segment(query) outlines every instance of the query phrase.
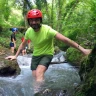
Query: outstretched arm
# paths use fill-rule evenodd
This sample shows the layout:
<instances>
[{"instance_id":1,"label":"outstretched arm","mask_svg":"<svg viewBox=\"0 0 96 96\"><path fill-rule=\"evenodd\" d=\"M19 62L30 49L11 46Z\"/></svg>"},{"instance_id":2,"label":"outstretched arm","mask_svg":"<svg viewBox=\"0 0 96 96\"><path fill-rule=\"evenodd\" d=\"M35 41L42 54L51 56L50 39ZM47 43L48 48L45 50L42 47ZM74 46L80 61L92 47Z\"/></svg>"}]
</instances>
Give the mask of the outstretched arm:
<instances>
[{"instance_id":1,"label":"outstretched arm","mask_svg":"<svg viewBox=\"0 0 96 96\"><path fill-rule=\"evenodd\" d=\"M90 49L86 49L81 46L75 42L68 38L59 33L57 33L55 37L56 37L56 39L60 40L67 44L68 45L77 49L85 55L89 55L91 52L91 50Z\"/></svg>"},{"instance_id":2,"label":"outstretched arm","mask_svg":"<svg viewBox=\"0 0 96 96\"><path fill-rule=\"evenodd\" d=\"M18 55L19 55L21 50L26 46L27 42L27 40L24 40L20 45L15 55L13 56L9 56L4 59L8 59L12 60L16 59Z\"/></svg>"}]
</instances>

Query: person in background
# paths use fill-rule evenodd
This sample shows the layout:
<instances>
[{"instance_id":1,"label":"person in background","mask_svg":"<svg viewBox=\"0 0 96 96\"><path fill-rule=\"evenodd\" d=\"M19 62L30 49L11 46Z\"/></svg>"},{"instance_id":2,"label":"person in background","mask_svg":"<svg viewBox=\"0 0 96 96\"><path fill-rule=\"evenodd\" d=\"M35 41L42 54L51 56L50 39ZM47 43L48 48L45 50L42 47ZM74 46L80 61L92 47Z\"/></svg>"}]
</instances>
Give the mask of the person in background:
<instances>
[{"instance_id":1,"label":"person in background","mask_svg":"<svg viewBox=\"0 0 96 96\"><path fill-rule=\"evenodd\" d=\"M16 28L12 28L11 30L12 32L11 36L11 40L10 44L11 52L14 54L16 46L16 39L15 35L18 31L18 29Z\"/></svg>"},{"instance_id":2,"label":"person in background","mask_svg":"<svg viewBox=\"0 0 96 96\"><path fill-rule=\"evenodd\" d=\"M22 54L23 55L27 54L27 49L30 49L30 42L32 41L28 40L26 46L21 50ZM24 35L21 39L22 43L24 40ZM24 34L25 36L25 31Z\"/></svg>"},{"instance_id":3,"label":"person in background","mask_svg":"<svg viewBox=\"0 0 96 96\"><path fill-rule=\"evenodd\" d=\"M26 53L28 47L28 43L21 51L23 56L28 53ZM24 41L24 37L22 37L21 39L22 43Z\"/></svg>"},{"instance_id":4,"label":"person in background","mask_svg":"<svg viewBox=\"0 0 96 96\"><path fill-rule=\"evenodd\" d=\"M30 45L31 41L29 39L28 41L28 48L30 51Z\"/></svg>"},{"instance_id":5,"label":"person in background","mask_svg":"<svg viewBox=\"0 0 96 96\"><path fill-rule=\"evenodd\" d=\"M44 74L48 68L53 57L54 53L54 40L53 42L54 38L55 38L72 47L75 48L81 52L85 55L89 55L91 52L91 50L90 49L86 49L81 46L75 42L66 37L60 33L53 29L49 26L44 24L42 24L42 12L40 10L36 9L31 9L33 10L29 10L27 14L27 20L30 27L31 28L28 28L25 34L24 40L20 45L17 52L14 56L9 56L4 59L8 59L12 60L16 59L19 54L21 49L25 47L27 43L27 39L28 40L30 39L34 47L33 53L32 56L32 60L31 64L32 76L37 80L35 81L40 82L44 81Z\"/></svg>"}]
</instances>

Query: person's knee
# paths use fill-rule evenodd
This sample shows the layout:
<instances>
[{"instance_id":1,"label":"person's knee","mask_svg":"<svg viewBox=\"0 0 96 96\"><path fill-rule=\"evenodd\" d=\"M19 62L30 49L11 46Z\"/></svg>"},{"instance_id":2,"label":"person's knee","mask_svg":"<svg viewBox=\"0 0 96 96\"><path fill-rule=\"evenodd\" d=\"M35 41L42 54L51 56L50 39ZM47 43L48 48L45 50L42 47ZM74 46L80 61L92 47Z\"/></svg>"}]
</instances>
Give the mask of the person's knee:
<instances>
[{"instance_id":1,"label":"person's knee","mask_svg":"<svg viewBox=\"0 0 96 96\"><path fill-rule=\"evenodd\" d=\"M38 70L36 72L36 77L42 77L44 73L42 71Z\"/></svg>"}]
</instances>

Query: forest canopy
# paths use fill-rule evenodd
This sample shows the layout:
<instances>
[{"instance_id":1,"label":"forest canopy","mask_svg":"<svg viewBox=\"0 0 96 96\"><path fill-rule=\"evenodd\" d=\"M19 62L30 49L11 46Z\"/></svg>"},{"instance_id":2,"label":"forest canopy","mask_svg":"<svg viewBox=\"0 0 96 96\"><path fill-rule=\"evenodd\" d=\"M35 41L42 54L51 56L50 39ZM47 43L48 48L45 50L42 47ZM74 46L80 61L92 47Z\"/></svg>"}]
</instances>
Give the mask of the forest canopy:
<instances>
[{"instance_id":1,"label":"forest canopy","mask_svg":"<svg viewBox=\"0 0 96 96\"><path fill-rule=\"evenodd\" d=\"M75 40L79 43L81 43L81 41L85 41L84 43L93 45L92 44L95 42L96 24L96 0L0 0L0 30L5 28L16 27L20 28L23 27L25 28L29 26L28 25L26 19L26 13L31 9L36 8L41 10L43 14L43 23L46 24L47 24L59 32L73 40ZM56 42L57 45L62 46L62 43L58 42Z\"/></svg>"}]
</instances>

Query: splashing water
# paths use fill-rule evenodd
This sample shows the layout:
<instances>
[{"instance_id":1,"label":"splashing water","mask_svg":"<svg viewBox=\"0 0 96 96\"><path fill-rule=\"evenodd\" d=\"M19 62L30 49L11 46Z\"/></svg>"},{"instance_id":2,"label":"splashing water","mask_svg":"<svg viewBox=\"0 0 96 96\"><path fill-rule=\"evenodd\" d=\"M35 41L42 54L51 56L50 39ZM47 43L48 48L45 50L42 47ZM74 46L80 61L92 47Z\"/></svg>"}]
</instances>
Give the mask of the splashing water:
<instances>
[{"instance_id":1,"label":"splashing water","mask_svg":"<svg viewBox=\"0 0 96 96\"><path fill-rule=\"evenodd\" d=\"M35 80L34 82L32 75L32 71L30 69L31 60L31 56L27 55L23 56L18 56L17 61L21 69L21 74L16 77L17 78L9 77L0 77L0 96L34 96L34 88L37 87L38 91L40 90L41 92L41 90L50 88L53 89L64 89L68 90L68 91L71 95L74 89L74 85L78 84L79 82L80 84L80 79L78 75L78 70L73 67L69 64L68 63L56 64L50 65L48 69L45 74L45 81L41 87L41 83L39 87L38 85L40 84L35 84Z\"/></svg>"}]
</instances>

